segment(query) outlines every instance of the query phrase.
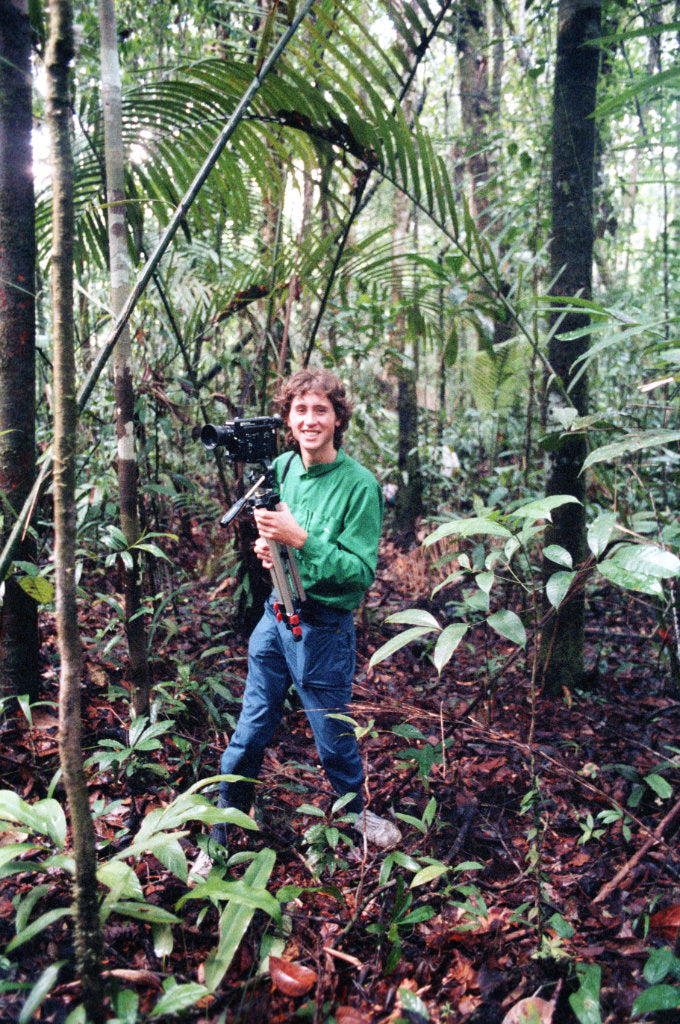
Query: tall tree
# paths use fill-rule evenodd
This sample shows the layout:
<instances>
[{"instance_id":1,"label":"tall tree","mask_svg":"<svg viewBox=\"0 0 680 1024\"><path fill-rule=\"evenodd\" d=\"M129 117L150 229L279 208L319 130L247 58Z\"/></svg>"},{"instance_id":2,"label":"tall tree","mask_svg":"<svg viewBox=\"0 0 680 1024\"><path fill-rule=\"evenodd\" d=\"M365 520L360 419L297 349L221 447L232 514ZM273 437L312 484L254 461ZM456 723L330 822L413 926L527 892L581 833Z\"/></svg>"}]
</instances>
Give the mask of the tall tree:
<instances>
[{"instance_id":1,"label":"tall tree","mask_svg":"<svg viewBox=\"0 0 680 1024\"><path fill-rule=\"evenodd\" d=\"M78 624L76 590L76 459L78 410L77 406L73 306L73 246L74 234L73 163L71 142L70 65L74 53L71 0L49 0L50 29L46 57L47 83L47 113L53 181L51 294L52 292L54 441L53 496L54 505L56 612L60 667L59 704L59 743L61 768L69 805L75 868L74 883L76 960L88 1019L95 1024L105 1019L100 965L102 948L96 875L95 840L82 759L80 690L82 674L82 652Z\"/></svg>"},{"instance_id":2,"label":"tall tree","mask_svg":"<svg viewBox=\"0 0 680 1024\"><path fill-rule=\"evenodd\" d=\"M114 384L118 446L117 461L121 528L127 542L130 562L121 568L124 578L125 624L129 655L129 679L135 713L139 715L148 711L150 683L145 622L141 611L141 575L140 552L134 547L140 538L137 483L138 475L134 427L134 394L130 332L127 323L117 342L114 352ZM112 310L115 318L122 311L129 294L129 263L126 226L124 173L125 165L122 126L122 95L117 40L115 7L113 0L99 0L101 68L104 120L109 260L110 264Z\"/></svg>"},{"instance_id":3,"label":"tall tree","mask_svg":"<svg viewBox=\"0 0 680 1024\"><path fill-rule=\"evenodd\" d=\"M552 294L559 300L566 300L566 314L555 312L548 357L558 380L551 385L548 397L548 418L556 427L565 421L561 414L570 401L580 415L586 414L588 399L586 374L575 379L575 371L590 342L587 333L577 335L590 325L589 314L569 306L569 298L590 299L593 249L593 186L595 166L595 111L600 49L592 43L600 37L601 0L559 0L553 108L552 170L551 187L552 204L551 263ZM586 453L586 440L582 433L565 438L558 450L546 453L546 495L571 494L580 500L557 509L545 541L562 546L569 552L575 566L586 557L585 513L585 477L581 472ZM585 594L577 589L561 606L557 615L548 621L542 636L541 657L545 689L553 693L579 684L583 675ZM546 575L559 567L548 562Z\"/></svg>"},{"instance_id":4,"label":"tall tree","mask_svg":"<svg viewBox=\"0 0 680 1024\"><path fill-rule=\"evenodd\" d=\"M0 492L3 498L2 516L7 528L2 531L5 539L33 484L35 472L35 268L34 193L31 144L32 117L31 76L31 33L27 0L0 0ZM0 687L3 693L27 694L34 699L38 691L38 624L36 603L11 575L6 580L1 614ZM34 561L36 547L28 533L14 554L19 560Z\"/></svg>"}]
</instances>

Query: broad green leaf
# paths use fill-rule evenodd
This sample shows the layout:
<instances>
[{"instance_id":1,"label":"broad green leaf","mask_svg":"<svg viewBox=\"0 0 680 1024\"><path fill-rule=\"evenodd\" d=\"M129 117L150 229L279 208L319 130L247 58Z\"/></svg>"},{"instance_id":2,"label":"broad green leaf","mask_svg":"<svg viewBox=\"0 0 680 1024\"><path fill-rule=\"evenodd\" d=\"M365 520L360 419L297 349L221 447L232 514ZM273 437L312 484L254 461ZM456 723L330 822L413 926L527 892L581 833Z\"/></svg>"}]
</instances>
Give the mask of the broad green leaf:
<instances>
[{"instance_id":1,"label":"broad green leaf","mask_svg":"<svg viewBox=\"0 0 680 1024\"><path fill-rule=\"evenodd\" d=\"M605 550L609 543L616 526L616 513L606 512L601 514L587 527L587 542L590 550L598 559Z\"/></svg>"},{"instance_id":2,"label":"broad green leaf","mask_svg":"<svg viewBox=\"0 0 680 1024\"><path fill-rule=\"evenodd\" d=\"M200 1000L210 994L210 990L200 983L189 982L175 985L161 996L149 1015L153 1017L163 1015L176 1015L193 1006Z\"/></svg>"},{"instance_id":3,"label":"broad green leaf","mask_svg":"<svg viewBox=\"0 0 680 1024\"><path fill-rule=\"evenodd\" d=\"M253 916L255 909L231 899L220 918L220 938L218 946L205 963L205 979L210 992L215 991L226 973ZM241 885L257 890L264 890L274 866L275 854L271 849L265 848L258 853L244 874Z\"/></svg>"},{"instance_id":4,"label":"broad green leaf","mask_svg":"<svg viewBox=\"0 0 680 1024\"><path fill-rule=\"evenodd\" d=\"M680 986L674 986L666 984L659 984L651 987L640 994L633 1003L632 1011L634 1016L668 1010L680 1008Z\"/></svg>"},{"instance_id":5,"label":"broad green leaf","mask_svg":"<svg viewBox=\"0 0 680 1024\"><path fill-rule=\"evenodd\" d=\"M186 882L188 875L188 868L186 855L176 835L169 835L164 843L156 844L154 854L161 863L166 868L183 881Z\"/></svg>"},{"instance_id":6,"label":"broad green leaf","mask_svg":"<svg viewBox=\"0 0 680 1024\"><path fill-rule=\"evenodd\" d=\"M552 521L552 517L551 513L556 509L566 504L575 503L580 504L579 500L575 497L571 495L554 495L531 501L513 510L510 514L510 518L519 518L531 521L544 520Z\"/></svg>"},{"instance_id":7,"label":"broad green leaf","mask_svg":"<svg viewBox=\"0 0 680 1024\"><path fill-rule=\"evenodd\" d=\"M122 897L130 897L143 900L143 892L141 884L134 870L127 864L120 860L110 860L97 867L97 880L111 890L109 897L116 901Z\"/></svg>"},{"instance_id":8,"label":"broad green leaf","mask_svg":"<svg viewBox=\"0 0 680 1024\"><path fill-rule=\"evenodd\" d=\"M644 780L655 793L662 799L669 799L673 794L673 788L664 777L656 773L650 773L644 777Z\"/></svg>"},{"instance_id":9,"label":"broad green leaf","mask_svg":"<svg viewBox=\"0 0 680 1024\"><path fill-rule=\"evenodd\" d=\"M60 804L55 800L50 798L38 801L34 804L30 804L20 798L17 794L10 790L2 790L0 794L0 819L27 826L30 831L43 835L49 836L58 848L62 849L65 841L66 833L66 819Z\"/></svg>"},{"instance_id":10,"label":"broad green leaf","mask_svg":"<svg viewBox=\"0 0 680 1024\"><path fill-rule=\"evenodd\" d=\"M472 518L454 520L443 524L424 540L424 546L428 546L445 537L452 536L468 537L473 536L496 536L510 538L511 532L503 525L494 520L484 517L470 517Z\"/></svg>"},{"instance_id":11,"label":"broad green leaf","mask_svg":"<svg viewBox=\"0 0 680 1024\"><path fill-rule=\"evenodd\" d=\"M569 551L560 545L550 544L543 549L543 554L544 558L558 565L571 569L573 565L573 559Z\"/></svg>"},{"instance_id":12,"label":"broad green leaf","mask_svg":"<svg viewBox=\"0 0 680 1024\"><path fill-rule=\"evenodd\" d=\"M663 587L657 579L643 573L636 573L625 569L609 558L598 564L598 571L606 578L616 585L628 590L638 591L652 596L663 597Z\"/></svg>"},{"instance_id":13,"label":"broad green leaf","mask_svg":"<svg viewBox=\"0 0 680 1024\"><path fill-rule=\"evenodd\" d=\"M479 573L475 577L475 582L480 589L481 590L488 595L492 588L495 580L495 576L493 572L488 571Z\"/></svg>"},{"instance_id":14,"label":"broad green leaf","mask_svg":"<svg viewBox=\"0 0 680 1024\"><path fill-rule=\"evenodd\" d=\"M487 623L500 635L523 647L525 646L527 638L525 628L517 614L507 609L503 609L487 617Z\"/></svg>"},{"instance_id":15,"label":"broad green leaf","mask_svg":"<svg viewBox=\"0 0 680 1024\"><path fill-rule=\"evenodd\" d=\"M389 623L402 624L422 627L432 630L437 630L442 629L434 616L430 613L426 611L418 609L408 609L400 612L394 613L387 617L385 621Z\"/></svg>"},{"instance_id":16,"label":"broad green leaf","mask_svg":"<svg viewBox=\"0 0 680 1024\"><path fill-rule=\"evenodd\" d=\"M414 627L398 635L390 640L379 648L372 656L369 663L369 669L389 657L397 651L411 642L420 638L429 633L433 632L433 627Z\"/></svg>"},{"instance_id":17,"label":"broad green leaf","mask_svg":"<svg viewBox=\"0 0 680 1024\"><path fill-rule=\"evenodd\" d=\"M431 864L419 870L412 879L410 888L413 888L430 882L444 874L448 871L447 865L441 864Z\"/></svg>"},{"instance_id":18,"label":"broad green leaf","mask_svg":"<svg viewBox=\"0 0 680 1024\"><path fill-rule=\"evenodd\" d=\"M680 980L680 959L676 957L671 949L668 946L652 950L643 970L643 974L646 981L651 985L659 983L670 974L673 977Z\"/></svg>"},{"instance_id":19,"label":"broad green leaf","mask_svg":"<svg viewBox=\"0 0 680 1024\"><path fill-rule=\"evenodd\" d=\"M606 561L610 561L626 570L661 579L680 575L680 559L672 553L656 545L650 544L622 544L617 546ZM600 568L607 562L599 564Z\"/></svg>"},{"instance_id":20,"label":"broad green leaf","mask_svg":"<svg viewBox=\"0 0 680 1024\"><path fill-rule=\"evenodd\" d=\"M586 457L583 466L583 471L595 464L605 461L612 461L624 455L651 448L660 448L666 445L671 444L680 440L680 430L649 430L630 433L620 440L597 448Z\"/></svg>"},{"instance_id":21,"label":"broad green leaf","mask_svg":"<svg viewBox=\"0 0 680 1024\"><path fill-rule=\"evenodd\" d=\"M34 577L30 576L25 576L19 579L19 586L34 600L39 604L46 604L51 602L54 598L54 588L51 582L43 577L39 576Z\"/></svg>"},{"instance_id":22,"label":"broad green leaf","mask_svg":"<svg viewBox=\"0 0 680 1024\"><path fill-rule=\"evenodd\" d=\"M547 923L549 927L553 929L560 938L571 938L574 934L574 928L562 915L557 912L555 912L550 918Z\"/></svg>"},{"instance_id":23,"label":"broad green leaf","mask_svg":"<svg viewBox=\"0 0 680 1024\"><path fill-rule=\"evenodd\" d=\"M447 664L456 649L459 645L468 628L466 624L462 623L452 623L442 631L441 635L437 639L433 653L433 661L438 672L441 673L442 668Z\"/></svg>"},{"instance_id":24,"label":"broad green leaf","mask_svg":"<svg viewBox=\"0 0 680 1024\"><path fill-rule=\"evenodd\" d=\"M553 574L546 583L546 595L551 605L555 608L559 608L577 574L576 572L569 572L561 571Z\"/></svg>"},{"instance_id":25,"label":"broad green leaf","mask_svg":"<svg viewBox=\"0 0 680 1024\"><path fill-rule=\"evenodd\" d=\"M128 917L152 924L175 924L180 923L180 919L175 915L158 906L143 902L129 901L119 901L112 904L110 909L124 917Z\"/></svg>"},{"instance_id":26,"label":"broad green leaf","mask_svg":"<svg viewBox=\"0 0 680 1024\"><path fill-rule=\"evenodd\" d=\"M398 993L402 1003L403 1009L409 1014L420 1020L429 1021L430 1017L429 1012L426 1005L416 993L409 989L403 988L399 988Z\"/></svg>"},{"instance_id":27,"label":"broad green leaf","mask_svg":"<svg viewBox=\"0 0 680 1024\"><path fill-rule=\"evenodd\" d=\"M243 880L223 882L221 886L221 896L234 902L253 909L260 909L276 920L281 920L281 907L278 901L265 888L257 888L248 884Z\"/></svg>"},{"instance_id":28,"label":"broad green leaf","mask_svg":"<svg viewBox=\"0 0 680 1024\"><path fill-rule=\"evenodd\" d=\"M601 1024L600 1003L601 969L599 965L593 964L577 964L577 972L581 983L579 989L569 997L571 1007L580 1024Z\"/></svg>"}]
</instances>

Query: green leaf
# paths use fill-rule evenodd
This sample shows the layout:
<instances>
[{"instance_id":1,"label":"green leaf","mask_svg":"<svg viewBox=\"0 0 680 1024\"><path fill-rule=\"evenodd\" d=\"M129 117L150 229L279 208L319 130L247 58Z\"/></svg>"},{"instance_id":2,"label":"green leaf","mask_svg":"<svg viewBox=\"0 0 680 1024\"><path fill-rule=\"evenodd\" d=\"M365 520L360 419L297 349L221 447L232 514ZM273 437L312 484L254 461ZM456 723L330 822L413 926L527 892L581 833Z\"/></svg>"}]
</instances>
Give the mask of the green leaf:
<instances>
[{"instance_id":1,"label":"green leaf","mask_svg":"<svg viewBox=\"0 0 680 1024\"><path fill-rule=\"evenodd\" d=\"M180 919L175 915L158 906L143 902L129 901L119 901L112 904L110 909L124 917L136 919L152 924L173 924L180 923Z\"/></svg>"},{"instance_id":2,"label":"green leaf","mask_svg":"<svg viewBox=\"0 0 680 1024\"><path fill-rule=\"evenodd\" d=\"M97 880L111 890L108 897L115 902L122 897L130 897L143 900L143 892L141 884L134 870L127 864L119 860L110 860L100 865L97 870Z\"/></svg>"},{"instance_id":3,"label":"green leaf","mask_svg":"<svg viewBox=\"0 0 680 1024\"><path fill-rule=\"evenodd\" d=\"M46 928L62 918L72 913L71 908L58 908L47 912L33 921L9 942L5 948L5 952L10 952L29 941Z\"/></svg>"},{"instance_id":4,"label":"green leaf","mask_svg":"<svg viewBox=\"0 0 680 1024\"><path fill-rule=\"evenodd\" d=\"M571 569L573 565L573 559L569 551L559 545L554 544L550 544L543 549L543 557L557 565L561 565Z\"/></svg>"},{"instance_id":5,"label":"green leaf","mask_svg":"<svg viewBox=\"0 0 680 1024\"><path fill-rule=\"evenodd\" d=\"M32 988L18 1018L19 1024L26 1024L33 1019L39 1007L55 985L62 966L66 963L64 959L49 966L42 972Z\"/></svg>"},{"instance_id":6,"label":"green leaf","mask_svg":"<svg viewBox=\"0 0 680 1024\"><path fill-rule=\"evenodd\" d=\"M597 567L602 576L608 579L616 585L628 590L638 591L652 596L663 597L663 587L658 580L645 574L632 572L623 568L612 561L608 559L599 563Z\"/></svg>"},{"instance_id":7,"label":"green leaf","mask_svg":"<svg viewBox=\"0 0 680 1024\"><path fill-rule=\"evenodd\" d=\"M597 448L587 456L584 462L582 471L599 462L614 460L624 455L651 448L659 448L680 440L680 430L647 430L649 431L632 432L620 440Z\"/></svg>"},{"instance_id":8,"label":"green leaf","mask_svg":"<svg viewBox=\"0 0 680 1024\"><path fill-rule=\"evenodd\" d=\"M168 956L172 953L174 943L172 929L169 924L159 923L152 926L153 947L155 955L160 958Z\"/></svg>"},{"instance_id":9,"label":"green leaf","mask_svg":"<svg viewBox=\"0 0 680 1024\"><path fill-rule=\"evenodd\" d=\"M51 582L43 577L39 576L33 577L29 576L25 576L19 579L19 587L39 604L46 604L51 602L54 598L54 588Z\"/></svg>"},{"instance_id":10,"label":"green leaf","mask_svg":"<svg viewBox=\"0 0 680 1024\"><path fill-rule=\"evenodd\" d=\"M512 535L506 527L494 520L486 517L470 517L472 518L454 520L443 524L424 540L424 546L428 546L448 536L459 536L463 537L478 536L496 536L508 538Z\"/></svg>"},{"instance_id":11,"label":"green leaf","mask_svg":"<svg viewBox=\"0 0 680 1024\"><path fill-rule=\"evenodd\" d=\"M503 609L487 617L487 623L501 636L508 639L522 647L525 646L527 638L525 628L517 614L507 609Z\"/></svg>"},{"instance_id":12,"label":"green leaf","mask_svg":"<svg viewBox=\"0 0 680 1024\"><path fill-rule=\"evenodd\" d=\"M551 521L552 517L551 513L556 509L566 504L575 503L581 504L577 498L571 495L554 495L539 499L533 500L517 508L510 513L510 518L520 518L531 521L546 520Z\"/></svg>"},{"instance_id":13,"label":"green leaf","mask_svg":"<svg viewBox=\"0 0 680 1024\"><path fill-rule=\"evenodd\" d=\"M489 594L493 586L495 579L494 573L490 571L486 571L477 574L475 577L475 583L485 594Z\"/></svg>"},{"instance_id":14,"label":"green leaf","mask_svg":"<svg viewBox=\"0 0 680 1024\"><path fill-rule=\"evenodd\" d=\"M656 773L652 773L645 776L644 780L651 789L662 799L669 799L673 793L673 789L666 779Z\"/></svg>"},{"instance_id":15,"label":"green leaf","mask_svg":"<svg viewBox=\"0 0 680 1024\"><path fill-rule=\"evenodd\" d=\"M389 623L403 624L422 627L429 630L440 630L441 628L435 617L430 613L426 611L417 609L408 609L400 612L394 613L387 617L385 621Z\"/></svg>"},{"instance_id":16,"label":"green leaf","mask_svg":"<svg viewBox=\"0 0 680 1024\"><path fill-rule=\"evenodd\" d=\"M466 624L462 623L452 623L444 629L438 638L433 653L433 658L434 664L438 672L441 673L442 668L446 665L459 645L468 628Z\"/></svg>"},{"instance_id":17,"label":"green leaf","mask_svg":"<svg viewBox=\"0 0 680 1024\"><path fill-rule=\"evenodd\" d=\"M580 1024L601 1024L600 1004L601 970L600 966L595 964L577 964L576 968L581 982L579 989L569 997L570 1005Z\"/></svg>"},{"instance_id":18,"label":"green leaf","mask_svg":"<svg viewBox=\"0 0 680 1024\"><path fill-rule=\"evenodd\" d=\"M546 595L551 605L556 609L560 606L577 574L576 572L566 572L562 571L553 574L546 583Z\"/></svg>"},{"instance_id":19,"label":"green leaf","mask_svg":"<svg viewBox=\"0 0 680 1024\"><path fill-rule=\"evenodd\" d=\"M622 544L616 547L608 560L626 570L637 573L661 579L680 575L680 559L671 552L652 544Z\"/></svg>"},{"instance_id":20,"label":"green leaf","mask_svg":"<svg viewBox=\"0 0 680 1024\"><path fill-rule=\"evenodd\" d=\"M195 1004L210 993L209 989L205 986L197 983L190 982L175 985L163 994L150 1012L151 1017L160 1016L161 1014L174 1015L182 1012Z\"/></svg>"},{"instance_id":21,"label":"green leaf","mask_svg":"<svg viewBox=\"0 0 680 1024\"><path fill-rule=\"evenodd\" d=\"M669 947L664 947L652 950L643 970L643 974L646 981L651 985L659 983L670 974L675 978L680 980L680 961Z\"/></svg>"},{"instance_id":22,"label":"green leaf","mask_svg":"<svg viewBox=\"0 0 680 1024\"><path fill-rule=\"evenodd\" d=\"M226 973L256 909L231 899L220 918L220 938L218 946L205 963L205 979L210 991L214 992ZM240 884L255 890L263 890L272 872L275 861L275 854L271 849L265 848L259 852L247 869Z\"/></svg>"},{"instance_id":23,"label":"green leaf","mask_svg":"<svg viewBox=\"0 0 680 1024\"><path fill-rule=\"evenodd\" d=\"M603 554L607 546L616 527L616 513L606 512L601 514L587 527L587 541L590 551L598 558Z\"/></svg>"},{"instance_id":24,"label":"green leaf","mask_svg":"<svg viewBox=\"0 0 680 1024\"><path fill-rule=\"evenodd\" d=\"M430 864L418 871L411 882L411 888L426 884L446 873L448 869L446 865L440 863L438 864Z\"/></svg>"},{"instance_id":25,"label":"green leaf","mask_svg":"<svg viewBox=\"0 0 680 1024\"><path fill-rule=\"evenodd\" d=\"M297 814L301 814L321 817L325 817L325 812L320 808L314 805L304 804L298 807L296 811Z\"/></svg>"},{"instance_id":26,"label":"green leaf","mask_svg":"<svg viewBox=\"0 0 680 1024\"><path fill-rule=\"evenodd\" d=\"M409 643L420 638L429 633L433 632L433 627L414 627L400 634L393 638L383 645L374 653L369 662L369 669L384 660ZM441 628L437 625L437 629Z\"/></svg>"},{"instance_id":27,"label":"green leaf","mask_svg":"<svg viewBox=\"0 0 680 1024\"><path fill-rule=\"evenodd\" d=\"M555 912L547 922L548 926L554 930L559 937L565 939L573 937L574 933L574 929L570 923L560 914Z\"/></svg>"},{"instance_id":28,"label":"green leaf","mask_svg":"<svg viewBox=\"0 0 680 1024\"><path fill-rule=\"evenodd\" d=\"M414 991L404 988L399 988L398 993L402 1003L403 1009L410 1014L416 1015L416 1019L420 1018L425 1021L430 1021L430 1016L426 1005Z\"/></svg>"},{"instance_id":29,"label":"green leaf","mask_svg":"<svg viewBox=\"0 0 680 1024\"><path fill-rule=\"evenodd\" d=\"M664 984L653 986L640 994L633 1003L632 1011L634 1016L641 1014L652 1013L664 1010L670 1010L680 1008L680 987Z\"/></svg>"}]
</instances>

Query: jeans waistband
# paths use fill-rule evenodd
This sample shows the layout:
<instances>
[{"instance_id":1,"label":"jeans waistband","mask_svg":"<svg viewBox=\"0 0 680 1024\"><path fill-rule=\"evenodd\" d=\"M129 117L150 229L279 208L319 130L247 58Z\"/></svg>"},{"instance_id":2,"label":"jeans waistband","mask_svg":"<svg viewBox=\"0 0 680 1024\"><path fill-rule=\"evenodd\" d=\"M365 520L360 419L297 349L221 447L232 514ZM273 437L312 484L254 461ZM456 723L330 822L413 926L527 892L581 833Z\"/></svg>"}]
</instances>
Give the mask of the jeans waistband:
<instances>
[{"instance_id":1,"label":"jeans waistband","mask_svg":"<svg viewBox=\"0 0 680 1024\"><path fill-rule=\"evenodd\" d=\"M353 619L353 613L348 610L326 605L312 598L307 598L303 603L300 609L299 615L301 620L309 625L321 627L334 627L348 616ZM277 599L273 596L270 600L272 603Z\"/></svg>"}]
</instances>

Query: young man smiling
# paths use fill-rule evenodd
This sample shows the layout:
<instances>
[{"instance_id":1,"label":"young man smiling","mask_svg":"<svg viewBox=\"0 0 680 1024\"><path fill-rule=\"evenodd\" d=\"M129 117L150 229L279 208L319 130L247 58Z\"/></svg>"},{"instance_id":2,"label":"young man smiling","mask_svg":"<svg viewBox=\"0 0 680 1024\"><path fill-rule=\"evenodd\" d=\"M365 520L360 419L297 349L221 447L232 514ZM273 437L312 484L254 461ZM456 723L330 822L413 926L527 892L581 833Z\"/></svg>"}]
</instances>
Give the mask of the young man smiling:
<instances>
[{"instance_id":1,"label":"young man smiling","mask_svg":"<svg viewBox=\"0 0 680 1024\"><path fill-rule=\"evenodd\" d=\"M221 774L257 779L265 752L282 717L288 687L294 684L311 726L321 762L334 789L341 796L353 794L346 809L357 814L356 827L369 843L387 849L397 844L402 836L394 825L363 807L363 767L353 730L335 716L348 714L355 663L354 611L374 579L383 510L382 493L374 476L341 450L342 438L352 413L343 384L334 374L322 369L302 369L293 374L279 389L277 400L287 428L286 439L294 450L278 457L274 463L282 503L276 511L254 510L259 533L254 551L266 567L271 567L269 540L294 548L306 599L301 616L302 639L297 643L285 623L277 619L271 598L250 639L247 681L239 720L221 762ZM218 804L248 812L253 798L253 782L222 782ZM192 881L207 876L212 865L211 855L226 844L227 826L217 825L212 828L207 852L201 852L190 874Z\"/></svg>"}]
</instances>

